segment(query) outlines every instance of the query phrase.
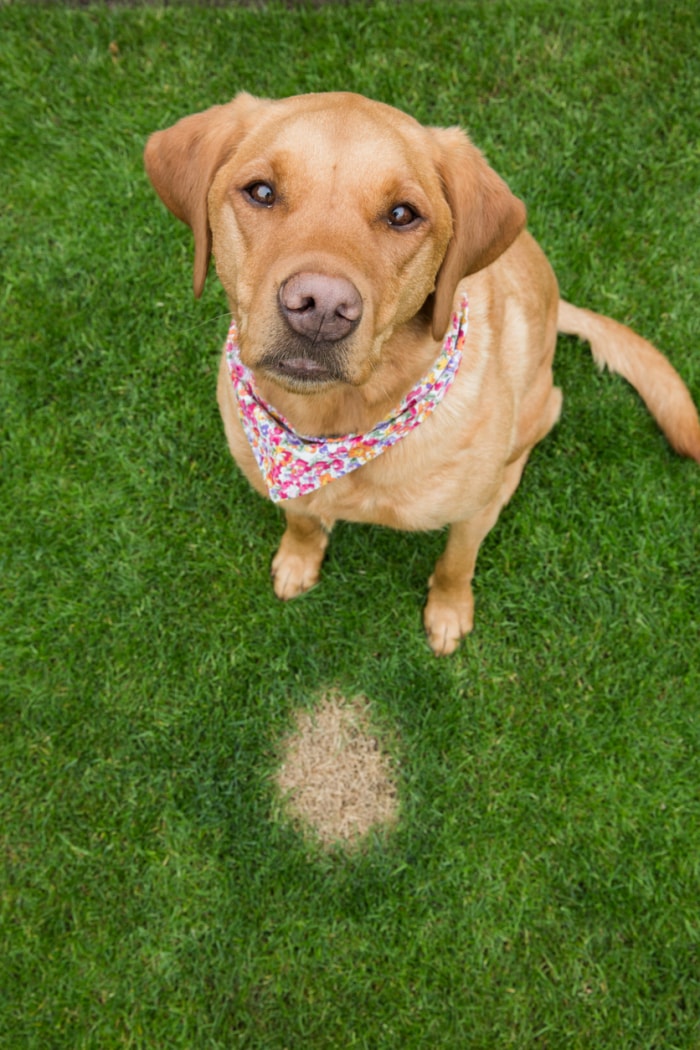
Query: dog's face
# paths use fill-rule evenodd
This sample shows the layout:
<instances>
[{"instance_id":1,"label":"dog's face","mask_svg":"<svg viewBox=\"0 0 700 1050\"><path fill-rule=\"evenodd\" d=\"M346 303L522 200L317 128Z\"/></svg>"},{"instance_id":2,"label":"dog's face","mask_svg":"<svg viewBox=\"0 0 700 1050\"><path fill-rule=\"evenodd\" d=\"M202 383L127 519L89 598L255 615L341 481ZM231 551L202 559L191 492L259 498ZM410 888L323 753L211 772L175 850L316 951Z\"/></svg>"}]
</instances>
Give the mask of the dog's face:
<instances>
[{"instance_id":1,"label":"dog's face","mask_svg":"<svg viewBox=\"0 0 700 1050\"><path fill-rule=\"evenodd\" d=\"M367 380L387 335L418 312L434 287L435 276L452 234L452 219L432 156L426 156L426 135L411 119L358 99L319 96L267 104L229 162L217 173L208 200L217 270L238 321L243 362L296 387L338 381L359 385Z\"/></svg>"},{"instance_id":2,"label":"dog's face","mask_svg":"<svg viewBox=\"0 0 700 1050\"><path fill-rule=\"evenodd\" d=\"M524 224L526 211L460 130L427 129L393 108L344 92L268 101L241 94L233 102L187 118L150 138L145 159L150 178L167 206L192 227L195 237L195 294L202 292L210 249L238 325L241 357L247 366L291 391L310 392L335 384L363 385L374 371L386 340L427 306L436 340L447 328L456 285L463 276L490 263L511 243Z\"/></svg>"}]
</instances>

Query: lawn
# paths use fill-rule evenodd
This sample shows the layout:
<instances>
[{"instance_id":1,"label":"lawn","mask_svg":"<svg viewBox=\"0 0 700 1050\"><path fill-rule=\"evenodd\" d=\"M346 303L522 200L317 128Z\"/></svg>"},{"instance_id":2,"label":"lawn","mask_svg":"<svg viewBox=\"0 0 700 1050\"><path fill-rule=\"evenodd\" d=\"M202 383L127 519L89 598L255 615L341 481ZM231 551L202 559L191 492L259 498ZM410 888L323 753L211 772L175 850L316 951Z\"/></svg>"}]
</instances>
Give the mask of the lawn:
<instances>
[{"instance_id":1,"label":"lawn","mask_svg":"<svg viewBox=\"0 0 700 1050\"><path fill-rule=\"evenodd\" d=\"M328 88L361 91L437 124L461 123L529 207L530 227L551 257L566 297L631 324L666 351L700 402L700 60L700 27L695 0L491 0L183 7L0 3L0 403L2 408L0 794L0 1044L13 1050L90 1048L460 1050L698 1050L700 1033L700 469L672 454L635 394L618 378L598 374L585 347L562 338L555 372L566 396L562 421L532 457L520 490L482 549L475 582L476 630L453 658L437 660L421 633L426 580L445 538L342 525L333 534L321 586L289 605L273 599L268 568L281 532L280 512L250 491L227 453L214 398L218 355L227 327L225 298L213 275L199 303L191 298L191 234L162 208L142 171L142 147L150 131L243 90L274 96ZM281 747L300 717L331 694L362 703L395 779L398 818L352 846L329 846L292 819L276 786Z\"/></svg>"}]
</instances>

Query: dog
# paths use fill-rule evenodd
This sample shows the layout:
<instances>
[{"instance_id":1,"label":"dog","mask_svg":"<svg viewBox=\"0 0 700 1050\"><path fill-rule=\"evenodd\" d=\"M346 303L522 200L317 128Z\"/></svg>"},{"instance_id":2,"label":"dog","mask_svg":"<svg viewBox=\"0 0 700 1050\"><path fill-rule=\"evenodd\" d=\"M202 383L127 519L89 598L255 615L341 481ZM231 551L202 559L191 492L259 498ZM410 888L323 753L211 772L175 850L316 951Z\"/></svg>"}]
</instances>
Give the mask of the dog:
<instances>
[{"instance_id":1,"label":"dog","mask_svg":"<svg viewBox=\"0 0 700 1050\"><path fill-rule=\"evenodd\" d=\"M317 583L332 524L338 520L373 523L404 530L449 529L446 546L431 575L423 625L435 654L451 654L473 626L472 580L479 546L516 490L531 450L558 422L563 396L553 383L552 363L558 331L589 341L596 362L623 376L635 387L675 450L700 462L700 422L688 389L662 353L624 325L561 300L555 276L541 248L525 228L526 209L460 128L425 127L394 107L342 91L268 100L241 93L230 102L186 117L149 137L144 155L147 173L162 201L194 234L194 294L201 295L212 253L233 317L218 375L218 400L230 451L255 491L282 504L287 526L271 566L276 596L291 600Z\"/></svg>"}]
</instances>

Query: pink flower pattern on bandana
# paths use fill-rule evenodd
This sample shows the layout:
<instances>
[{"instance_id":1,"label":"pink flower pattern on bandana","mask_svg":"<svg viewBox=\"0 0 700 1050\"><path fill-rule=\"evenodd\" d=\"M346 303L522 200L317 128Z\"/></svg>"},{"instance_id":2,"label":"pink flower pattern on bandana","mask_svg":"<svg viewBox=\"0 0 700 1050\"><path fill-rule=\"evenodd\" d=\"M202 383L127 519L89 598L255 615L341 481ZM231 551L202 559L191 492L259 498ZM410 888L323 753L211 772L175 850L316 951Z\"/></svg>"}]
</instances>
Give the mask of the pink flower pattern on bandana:
<instances>
[{"instance_id":1,"label":"pink flower pattern on bandana","mask_svg":"<svg viewBox=\"0 0 700 1050\"><path fill-rule=\"evenodd\" d=\"M324 485L351 472L383 453L424 421L440 403L449 389L459 368L468 325L468 299L464 295L459 301L439 356L429 371L389 415L366 432L337 438L309 437L297 434L289 422L259 395L252 372L240 361L235 321L230 326L225 349L243 427L272 500L280 502L312 492Z\"/></svg>"}]
</instances>

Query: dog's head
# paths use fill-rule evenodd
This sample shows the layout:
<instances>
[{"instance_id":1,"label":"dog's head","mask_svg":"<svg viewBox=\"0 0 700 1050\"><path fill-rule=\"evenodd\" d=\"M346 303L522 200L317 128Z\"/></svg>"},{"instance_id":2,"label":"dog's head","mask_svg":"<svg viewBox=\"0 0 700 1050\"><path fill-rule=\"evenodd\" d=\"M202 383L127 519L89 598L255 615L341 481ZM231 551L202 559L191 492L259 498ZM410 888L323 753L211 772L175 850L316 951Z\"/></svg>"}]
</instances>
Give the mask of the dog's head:
<instances>
[{"instance_id":1,"label":"dog's head","mask_svg":"<svg viewBox=\"0 0 700 1050\"><path fill-rule=\"evenodd\" d=\"M440 339L448 326L457 285L462 278L490 264L511 244L525 224L525 209L460 129L426 128L394 108L348 93L327 93L269 101L242 94L229 103L188 117L149 138L145 156L147 172L167 208L191 227L195 239L194 292L201 295L211 252L238 325L242 361L292 391L313 391L335 383L364 384L375 366L387 337L426 308L430 309L433 338Z\"/></svg>"}]
</instances>

